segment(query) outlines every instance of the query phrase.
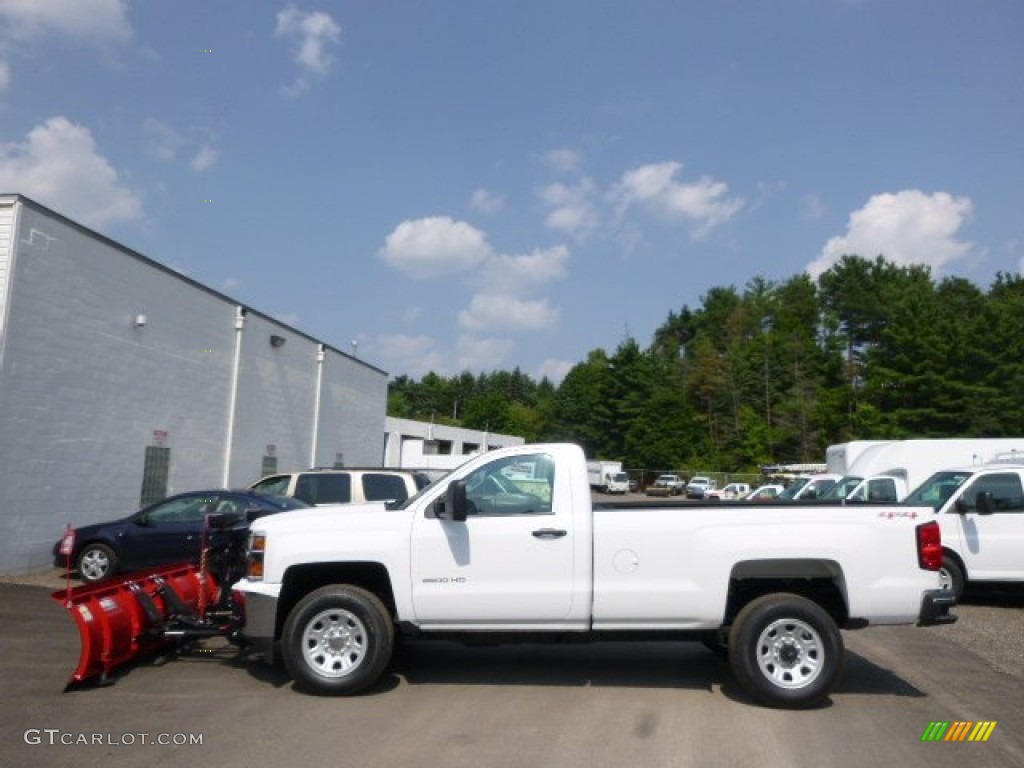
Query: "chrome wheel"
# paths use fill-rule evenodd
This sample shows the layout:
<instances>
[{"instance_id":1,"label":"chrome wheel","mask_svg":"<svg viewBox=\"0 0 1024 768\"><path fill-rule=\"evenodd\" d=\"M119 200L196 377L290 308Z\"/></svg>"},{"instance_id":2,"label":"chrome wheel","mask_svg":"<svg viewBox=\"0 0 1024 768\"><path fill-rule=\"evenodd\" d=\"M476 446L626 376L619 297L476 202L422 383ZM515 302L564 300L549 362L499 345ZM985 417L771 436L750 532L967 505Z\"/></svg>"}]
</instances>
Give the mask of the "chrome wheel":
<instances>
[{"instance_id":1,"label":"chrome wheel","mask_svg":"<svg viewBox=\"0 0 1024 768\"><path fill-rule=\"evenodd\" d=\"M786 689L798 689L812 684L821 673L825 659L822 639L811 625L803 621L791 619L779 619L768 625L759 636L756 650L758 666L762 674L776 686Z\"/></svg>"},{"instance_id":2,"label":"chrome wheel","mask_svg":"<svg viewBox=\"0 0 1024 768\"><path fill-rule=\"evenodd\" d=\"M953 580L948 568L942 567L939 571L939 583L940 589L947 591L953 590Z\"/></svg>"},{"instance_id":3,"label":"chrome wheel","mask_svg":"<svg viewBox=\"0 0 1024 768\"><path fill-rule=\"evenodd\" d=\"M79 572L83 580L92 582L103 579L109 572L111 568L111 560L105 549L99 548L89 548L84 551L81 556L79 562Z\"/></svg>"},{"instance_id":4,"label":"chrome wheel","mask_svg":"<svg viewBox=\"0 0 1024 768\"><path fill-rule=\"evenodd\" d=\"M366 656L368 647L368 634L365 626L355 614L343 609L329 609L317 613L306 625L302 635L303 656L308 666L318 674L330 678L343 678L358 669Z\"/></svg>"}]
</instances>

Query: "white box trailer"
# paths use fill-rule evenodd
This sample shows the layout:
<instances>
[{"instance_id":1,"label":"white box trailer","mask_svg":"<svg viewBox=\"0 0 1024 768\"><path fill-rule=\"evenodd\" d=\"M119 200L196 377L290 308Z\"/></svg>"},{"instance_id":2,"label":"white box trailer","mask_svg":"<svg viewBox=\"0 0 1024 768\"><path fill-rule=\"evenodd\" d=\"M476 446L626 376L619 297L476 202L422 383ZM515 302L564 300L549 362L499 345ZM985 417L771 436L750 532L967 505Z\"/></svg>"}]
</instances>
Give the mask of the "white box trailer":
<instances>
[{"instance_id":1,"label":"white box trailer","mask_svg":"<svg viewBox=\"0 0 1024 768\"><path fill-rule=\"evenodd\" d=\"M596 490L602 493L617 492L624 493L628 491L628 476L618 477L624 475L621 461L601 460L588 460L587 465L589 484L592 490Z\"/></svg>"}]
</instances>

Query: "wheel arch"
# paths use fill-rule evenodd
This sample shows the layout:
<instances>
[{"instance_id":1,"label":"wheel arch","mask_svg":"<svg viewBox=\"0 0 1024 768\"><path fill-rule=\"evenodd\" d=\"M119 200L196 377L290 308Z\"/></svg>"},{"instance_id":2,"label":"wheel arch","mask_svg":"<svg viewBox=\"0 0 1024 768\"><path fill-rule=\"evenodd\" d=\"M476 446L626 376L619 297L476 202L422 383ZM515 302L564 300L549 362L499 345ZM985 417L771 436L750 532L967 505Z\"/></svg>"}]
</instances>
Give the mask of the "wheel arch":
<instances>
[{"instance_id":1,"label":"wheel arch","mask_svg":"<svg viewBox=\"0 0 1024 768\"><path fill-rule=\"evenodd\" d=\"M730 575L723 626L730 626L741 610L750 602L762 596L777 593L797 594L819 604L841 628L849 622L849 613L846 582L841 566L831 559L807 559L783 559L743 561L734 565Z\"/></svg>"},{"instance_id":2,"label":"wheel arch","mask_svg":"<svg viewBox=\"0 0 1024 768\"><path fill-rule=\"evenodd\" d=\"M349 563L318 563L297 565L287 569L282 580L282 588L278 599L274 633L275 639L280 639L284 624L291 610L304 596L321 587L333 584L343 584L357 586L373 594L382 601L393 620L397 611L390 575L385 565L375 562L353 562Z\"/></svg>"},{"instance_id":3,"label":"wheel arch","mask_svg":"<svg viewBox=\"0 0 1024 768\"><path fill-rule=\"evenodd\" d=\"M957 551L946 546L943 546L943 555L948 557L953 560L960 569L966 583L969 578L968 570L965 562L962 556Z\"/></svg>"}]
</instances>

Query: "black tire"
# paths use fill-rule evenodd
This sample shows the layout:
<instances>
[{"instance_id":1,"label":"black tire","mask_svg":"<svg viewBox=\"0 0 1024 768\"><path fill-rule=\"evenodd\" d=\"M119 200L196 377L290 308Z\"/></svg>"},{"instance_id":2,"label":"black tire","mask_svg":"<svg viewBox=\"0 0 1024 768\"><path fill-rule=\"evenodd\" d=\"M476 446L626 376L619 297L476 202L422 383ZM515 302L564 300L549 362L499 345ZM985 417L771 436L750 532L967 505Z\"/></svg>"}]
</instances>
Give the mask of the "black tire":
<instances>
[{"instance_id":1,"label":"black tire","mask_svg":"<svg viewBox=\"0 0 1024 768\"><path fill-rule=\"evenodd\" d=\"M839 629L829 614L816 603L795 594L781 593L762 596L748 603L738 614L731 628L728 641L730 667L740 687L758 702L767 706L794 709L805 709L819 705L826 699L840 676L843 664L844 646Z\"/></svg>"},{"instance_id":2,"label":"black tire","mask_svg":"<svg viewBox=\"0 0 1024 768\"><path fill-rule=\"evenodd\" d=\"M89 584L97 583L111 577L117 573L119 563L117 555L109 546L96 542L84 545L81 549L76 562L76 569L82 581Z\"/></svg>"},{"instance_id":3,"label":"black tire","mask_svg":"<svg viewBox=\"0 0 1024 768\"><path fill-rule=\"evenodd\" d=\"M940 581L943 589L951 591L958 602L961 598L965 587L965 578L963 570L956 560L949 555L944 555L940 572Z\"/></svg>"},{"instance_id":4,"label":"black tire","mask_svg":"<svg viewBox=\"0 0 1024 768\"><path fill-rule=\"evenodd\" d=\"M285 667L299 688L309 693L335 695L352 695L363 691L377 682L389 664L394 649L394 625L386 608L375 595L359 587L344 585L328 585L312 592L299 601L289 614L284 626L281 641L281 654Z\"/></svg>"}]
</instances>

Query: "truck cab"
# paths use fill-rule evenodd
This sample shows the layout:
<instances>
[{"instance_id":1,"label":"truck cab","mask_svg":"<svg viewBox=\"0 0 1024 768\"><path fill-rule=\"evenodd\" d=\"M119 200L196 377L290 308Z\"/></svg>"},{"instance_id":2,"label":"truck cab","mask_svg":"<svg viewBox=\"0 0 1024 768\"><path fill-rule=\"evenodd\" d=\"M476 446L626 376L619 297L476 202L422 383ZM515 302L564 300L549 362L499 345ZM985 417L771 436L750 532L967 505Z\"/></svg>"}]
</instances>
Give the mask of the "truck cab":
<instances>
[{"instance_id":1,"label":"truck cab","mask_svg":"<svg viewBox=\"0 0 1024 768\"><path fill-rule=\"evenodd\" d=\"M987 464L940 471L934 474L906 498L905 505L927 505L934 509L940 523L944 555L941 575L943 587L952 591L959 598L968 582L1024 582L1024 465Z\"/></svg>"}]
</instances>

